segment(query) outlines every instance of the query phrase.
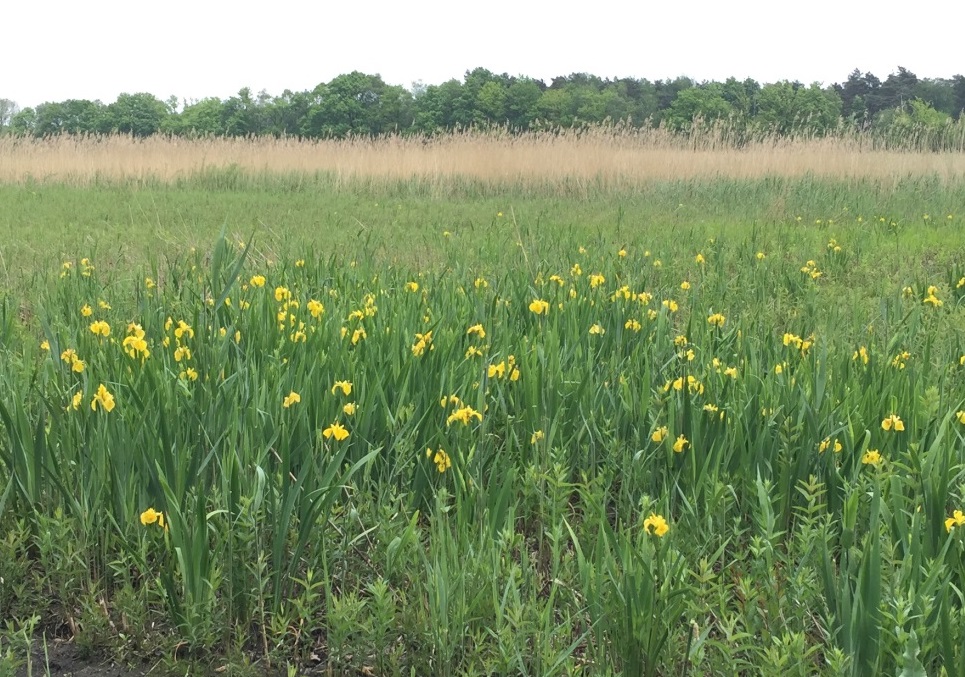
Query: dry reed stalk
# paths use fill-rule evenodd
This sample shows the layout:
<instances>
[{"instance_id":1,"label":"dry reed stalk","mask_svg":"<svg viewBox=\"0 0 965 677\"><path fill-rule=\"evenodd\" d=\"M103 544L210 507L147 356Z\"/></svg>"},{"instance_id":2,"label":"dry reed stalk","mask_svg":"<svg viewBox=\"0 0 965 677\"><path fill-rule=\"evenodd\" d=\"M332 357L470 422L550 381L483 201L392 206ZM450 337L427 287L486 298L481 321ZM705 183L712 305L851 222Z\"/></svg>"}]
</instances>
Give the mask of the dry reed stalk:
<instances>
[{"instance_id":1,"label":"dry reed stalk","mask_svg":"<svg viewBox=\"0 0 965 677\"><path fill-rule=\"evenodd\" d=\"M435 181L463 178L494 182L543 183L592 181L610 188L650 181L701 178L749 179L769 176L792 177L807 175L832 178L860 178L885 181L911 176L934 176L947 181L965 176L965 154L958 152L920 152L876 149L870 138L854 133L822 138L783 138L768 135L736 147L727 130L713 128L682 137L661 128L608 127L579 130L561 130L512 135L502 131L463 131L430 138L394 136L337 140L303 140L291 138L207 138L192 140L176 137L131 138L126 136L82 137L61 136L43 139L0 138L0 182L35 180L86 184L94 181L135 180L170 181L189 178L197 173L234 166L248 173L327 173L339 182L357 179L421 179Z\"/></svg>"}]
</instances>

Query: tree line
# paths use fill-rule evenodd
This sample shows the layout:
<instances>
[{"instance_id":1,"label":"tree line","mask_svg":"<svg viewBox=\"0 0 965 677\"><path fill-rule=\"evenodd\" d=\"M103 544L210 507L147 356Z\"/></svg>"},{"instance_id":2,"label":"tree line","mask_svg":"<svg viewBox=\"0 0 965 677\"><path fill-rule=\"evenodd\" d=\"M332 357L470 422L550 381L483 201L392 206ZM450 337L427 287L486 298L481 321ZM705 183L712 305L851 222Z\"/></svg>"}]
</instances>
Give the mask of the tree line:
<instances>
[{"instance_id":1,"label":"tree line","mask_svg":"<svg viewBox=\"0 0 965 677\"><path fill-rule=\"evenodd\" d=\"M513 132L618 122L633 125L661 125L678 132L725 121L735 129L788 135L823 135L847 128L864 129L899 135L922 130L936 135L965 128L965 75L948 78L920 78L902 66L882 80L870 73L854 70L844 82L826 86L787 81L761 84L753 79L697 82L687 77L654 81L630 78L605 79L584 72L553 78L551 82L496 73L480 67L466 73L463 79L427 86L417 82L409 88L385 83L380 76L356 72L340 75L309 90L272 95L243 88L235 96L179 102L175 96L164 101L149 93L120 94L113 103L80 99L46 103L20 110L12 100L0 99L0 133L40 137L59 134L129 134L141 137L155 134L235 136L268 135L314 138L337 138L351 135L430 134L473 127L503 126Z\"/></svg>"}]
</instances>

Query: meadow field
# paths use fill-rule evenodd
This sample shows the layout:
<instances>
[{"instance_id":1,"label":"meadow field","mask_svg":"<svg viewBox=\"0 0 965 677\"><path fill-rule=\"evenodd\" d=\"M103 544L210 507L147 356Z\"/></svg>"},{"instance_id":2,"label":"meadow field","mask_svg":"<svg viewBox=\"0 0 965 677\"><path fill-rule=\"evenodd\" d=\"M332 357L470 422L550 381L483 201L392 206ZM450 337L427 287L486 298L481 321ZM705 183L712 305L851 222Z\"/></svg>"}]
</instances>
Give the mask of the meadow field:
<instances>
[{"instance_id":1,"label":"meadow field","mask_svg":"<svg viewBox=\"0 0 965 677\"><path fill-rule=\"evenodd\" d=\"M610 130L517 136L469 132L438 138L333 141L97 138L0 141L0 674L45 674L58 647L141 674L590 675L965 675L965 156L879 150L860 138L763 140L738 147L714 135L684 138Z\"/></svg>"}]
</instances>

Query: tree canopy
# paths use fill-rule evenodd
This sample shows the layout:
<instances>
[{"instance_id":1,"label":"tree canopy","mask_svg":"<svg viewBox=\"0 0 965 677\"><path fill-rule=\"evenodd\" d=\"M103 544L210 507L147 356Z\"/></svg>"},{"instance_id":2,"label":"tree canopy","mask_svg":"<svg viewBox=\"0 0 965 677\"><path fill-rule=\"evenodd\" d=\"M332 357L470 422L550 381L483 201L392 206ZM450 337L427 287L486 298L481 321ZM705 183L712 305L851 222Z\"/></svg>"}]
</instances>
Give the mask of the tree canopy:
<instances>
[{"instance_id":1,"label":"tree canopy","mask_svg":"<svg viewBox=\"0 0 965 677\"><path fill-rule=\"evenodd\" d=\"M455 79L436 85L413 84L409 89L385 83L380 76L353 71L299 93L287 90L276 96L243 88L235 96L179 102L174 96L164 101L149 93L120 94L113 103L75 99L20 109L14 101L0 98L0 133L31 135L124 133L140 137L160 133L191 136L285 135L312 138L344 137L350 135L429 134L472 127L498 126L517 131L607 123L663 125L686 133L695 126L726 122L734 128L764 133L822 135L846 125L904 134L923 129L937 138L960 122L965 108L965 77L921 78L902 66L882 80L871 73L854 69L844 81L827 86L786 81L761 84L752 79L700 82L685 77L654 81L630 78L609 79L581 72L555 77L550 82L477 68L466 72L461 81Z\"/></svg>"}]
</instances>

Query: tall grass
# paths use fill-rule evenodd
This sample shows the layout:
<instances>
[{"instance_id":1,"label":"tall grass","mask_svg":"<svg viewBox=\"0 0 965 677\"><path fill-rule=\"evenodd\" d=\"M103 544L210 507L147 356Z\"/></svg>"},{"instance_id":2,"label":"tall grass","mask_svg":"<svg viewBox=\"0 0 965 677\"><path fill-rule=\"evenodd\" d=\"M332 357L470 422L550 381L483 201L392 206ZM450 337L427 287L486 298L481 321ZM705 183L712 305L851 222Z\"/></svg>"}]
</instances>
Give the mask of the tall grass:
<instances>
[{"instance_id":1,"label":"tall grass","mask_svg":"<svg viewBox=\"0 0 965 677\"><path fill-rule=\"evenodd\" d=\"M594 184L618 191L644 182L703 178L747 179L812 176L839 179L872 179L882 183L910 176L935 176L944 181L965 176L965 158L960 151L925 153L913 143L904 150L887 150L871 136L852 131L824 137L762 136L738 141L731 130L721 126L700 127L689 135L677 135L663 128L607 126L515 134L499 130L458 132L429 138L392 136L309 141L290 138L205 138L193 140L159 136L141 140L125 136L90 137L0 138L0 182L57 181L83 185L107 181L168 182L185 181L225 167L247 175L284 173L305 176L320 174L330 176L337 185L359 179L386 181L415 180L445 184L463 180L570 188Z\"/></svg>"}]
</instances>

